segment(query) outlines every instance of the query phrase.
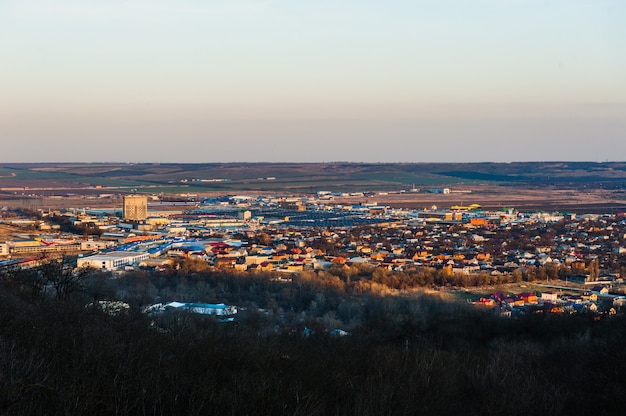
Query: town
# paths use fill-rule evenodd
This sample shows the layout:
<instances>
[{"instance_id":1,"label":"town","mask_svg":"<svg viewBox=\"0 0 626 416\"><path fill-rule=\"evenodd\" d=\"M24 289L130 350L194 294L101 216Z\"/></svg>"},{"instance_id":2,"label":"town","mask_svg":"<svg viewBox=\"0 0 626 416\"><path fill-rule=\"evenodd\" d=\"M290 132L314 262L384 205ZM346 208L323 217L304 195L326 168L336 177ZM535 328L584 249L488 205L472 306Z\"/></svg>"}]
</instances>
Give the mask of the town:
<instances>
[{"instance_id":1,"label":"town","mask_svg":"<svg viewBox=\"0 0 626 416\"><path fill-rule=\"evenodd\" d=\"M0 389L0 416L63 415L432 416L625 415L626 379L626 1L516 0L376 1L157 0L0 0Z\"/></svg>"},{"instance_id":2,"label":"town","mask_svg":"<svg viewBox=\"0 0 626 416\"><path fill-rule=\"evenodd\" d=\"M277 281L291 282L308 273L332 275L359 291L383 294L407 294L420 288L437 289L508 317L529 313L568 314L583 313L599 317L620 314L626 301L623 277L626 272L626 217L624 213L584 214L541 212L519 212L514 207L485 211L477 204L443 207L432 206L419 209L394 208L378 202L363 202L363 193L319 192L307 195L230 195L203 197L187 194L168 197L144 194L124 194L121 207L23 210L5 208L0 211L5 241L0 243L0 268L5 269L34 267L54 258L73 259L76 270L88 268L106 272L113 276L140 270L166 273L187 263L187 268L249 274L264 272ZM210 306L186 308L223 314L206 299L194 299ZM179 307L186 305L177 299L166 299ZM506 291L509 284L517 284L518 291ZM451 190L444 188L429 191L445 194Z\"/></svg>"}]
</instances>

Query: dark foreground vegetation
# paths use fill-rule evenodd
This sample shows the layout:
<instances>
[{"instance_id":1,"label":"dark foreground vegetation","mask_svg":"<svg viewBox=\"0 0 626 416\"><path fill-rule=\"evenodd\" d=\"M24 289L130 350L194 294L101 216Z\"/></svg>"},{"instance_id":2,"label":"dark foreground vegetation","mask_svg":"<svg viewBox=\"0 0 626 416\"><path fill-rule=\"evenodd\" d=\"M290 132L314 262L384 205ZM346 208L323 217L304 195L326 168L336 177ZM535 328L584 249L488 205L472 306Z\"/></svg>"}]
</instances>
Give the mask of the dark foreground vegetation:
<instances>
[{"instance_id":1,"label":"dark foreground vegetation","mask_svg":"<svg viewBox=\"0 0 626 416\"><path fill-rule=\"evenodd\" d=\"M348 293L338 285L312 279L289 282L271 281L270 275L232 276L222 273L170 274L135 273L115 279L97 273L74 275L60 263L50 263L38 269L5 271L0 282L0 413L11 415L146 415L371 415L422 414L519 415L624 414L626 391L626 321L620 315L596 321L586 316L547 316L536 314L509 320L462 303L448 302L426 294L404 297L367 293ZM138 307L154 301L186 300L169 296L211 301L237 302L241 309L235 322L223 323L214 317L172 312L149 317ZM101 299L122 299L130 304L129 311L115 314L89 305ZM338 337L326 329L344 324L351 334ZM303 326L313 329L309 336L300 330Z\"/></svg>"}]
</instances>

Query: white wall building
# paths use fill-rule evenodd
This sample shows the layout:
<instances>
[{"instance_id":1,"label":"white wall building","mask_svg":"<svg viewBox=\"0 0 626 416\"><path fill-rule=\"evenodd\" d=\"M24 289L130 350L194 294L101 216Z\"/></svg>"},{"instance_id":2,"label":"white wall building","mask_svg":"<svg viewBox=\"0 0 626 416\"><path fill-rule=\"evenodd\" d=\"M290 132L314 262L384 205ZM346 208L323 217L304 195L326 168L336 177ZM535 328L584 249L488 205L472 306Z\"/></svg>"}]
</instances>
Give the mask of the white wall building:
<instances>
[{"instance_id":1,"label":"white wall building","mask_svg":"<svg viewBox=\"0 0 626 416\"><path fill-rule=\"evenodd\" d=\"M114 270L126 266L138 264L142 261L149 258L149 254L146 252L114 252L110 253L102 254L77 259L77 267L92 267L97 269Z\"/></svg>"},{"instance_id":2,"label":"white wall building","mask_svg":"<svg viewBox=\"0 0 626 416\"><path fill-rule=\"evenodd\" d=\"M104 241L98 240L100 241L87 240L89 241L82 241L81 244L81 251L98 250L104 249L106 248L113 245L113 242L109 241Z\"/></svg>"}]
</instances>

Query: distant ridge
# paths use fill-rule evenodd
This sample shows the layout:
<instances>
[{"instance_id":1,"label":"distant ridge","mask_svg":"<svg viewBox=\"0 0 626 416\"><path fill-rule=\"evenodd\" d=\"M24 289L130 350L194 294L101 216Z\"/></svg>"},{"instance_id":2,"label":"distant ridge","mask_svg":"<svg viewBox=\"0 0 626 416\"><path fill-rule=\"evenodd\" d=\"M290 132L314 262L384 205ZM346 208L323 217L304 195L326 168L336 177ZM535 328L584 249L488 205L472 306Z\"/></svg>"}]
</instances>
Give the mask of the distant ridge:
<instances>
[{"instance_id":1,"label":"distant ridge","mask_svg":"<svg viewBox=\"0 0 626 416\"><path fill-rule=\"evenodd\" d=\"M474 163L367 163L345 162L315 163L210 163L204 164L146 163L0 163L0 188L49 187L53 188L118 187L145 187L184 188L202 191L254 190L265 191L285 190L292 191L312 191L322 188L331 190L353 188L377 190L390 190L415 187L490 184L517 186L556 184L563 187L604 186L623 188L626 183L626 162L554 162Z\"/></svg>"}]
</instances>

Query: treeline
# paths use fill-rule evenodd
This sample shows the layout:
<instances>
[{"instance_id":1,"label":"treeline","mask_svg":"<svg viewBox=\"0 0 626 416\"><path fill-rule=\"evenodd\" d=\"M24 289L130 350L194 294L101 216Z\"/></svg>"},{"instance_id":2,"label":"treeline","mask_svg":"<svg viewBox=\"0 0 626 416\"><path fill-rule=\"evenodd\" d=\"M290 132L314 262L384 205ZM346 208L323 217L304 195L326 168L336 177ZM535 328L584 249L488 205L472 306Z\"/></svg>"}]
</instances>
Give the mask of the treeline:
<instances>
[{"instance_id":1,"label":"treeline","mask_svg":"<svg viewBox=\"0 0 626 416\"><path fill-rule=\"evenodd\" d=\"M451 274L442 269L426 268L397 272L365 265L349 267L338 265L324 271L284 274L273 272L241 272L218 270L199 260L183 260L166 272L142 271L127 272L114 278L102 271L81 269L75 272L71 264L56 261L47 263L36 269L17 269L10 272L15 280L19 280L21 293L31 298L50 297L65 298L75 291L91 302L116 300L125 302L137 310L147 305L173 301L211 303L224 303L248 310L263 310L269 327L285 331L304 326L331 331L337 329L351 331L365 321L365 312L372 309L372 302L386 296L412 297L413 301L426 289L435 289L442 304L445 291L437 290L444 286L467 286L521 281L542 273L516 271L508 275L494 276L484 273L473 276ZM493 280L497 277L505 277L511 280Z\"/></svg>"},{"instance_id":2,"label":"treeline","mask_svg":"<svg viewBox=\"0 0 626 416\"><path fill-rule=\"evenodd\" d=\"M581 316L549 317L534 315L517 320L504 319L462 303L449 302L423 294L410 297L347 293L342 279L330 274L290 282L278 281L271 275L229 275L225 273L167 274L138 273L115 279L100 273L87 274L61 294L54 290L54 282L68 279L51 277L52 269L62 273L67 269L61 264L42 271L5 271L0 282L0 414L184 415L326 415L467 414L474 415L579 414L622 414L626 387L626 321L621 316L596 322ZM181 300L227 301L247 306L233 323L221 323L213 317L176 313L148 316L140 312L140 303L169 295L189 297ZM337 337L320 329L308 335L277 324L287 314L312 329L332 312L351 323L350 335ZM132 304L127 313L113 314L92 306L95 300L113 299L119 295ZM32 285L34 275L47 275L46 284ZM252 308L257 303L266 311Z\"/></svg>"},{"instance_id":3,"label":"treeline","mask_svg":"<svg viewBox=\"0 0 626 416\"><path fill-rule=\"evenodd\" d=\"M80 235L86 234L87 235L100 235L103 233L100 229L96 224L92 222L75 224L71 219L65 216L59 215L51 215L47 217L48 221L59 226L60 227L60 231L73 234Z\"/></svg>"},{"instance_id":4,"label":"treeline","mask_svg":"<svg viewBox=\"0 0 626 416\"><path fill-rule=\"evenodd\" d=\"M447 286L466 287L497 286L501 284L538 281L552 280L567 276L571 273L568 268L550 264L545 266L529 266L501 273L490 273L486 271L472 272L468 274L454 273L451 267L422 267L408 268L402 271L396 271L384 268L367 265L347 266L334 266L329 269L328 273L338 276L347 282L356 282L366 280L381 284L390 289L399 290L407 290L425 287L443 287Z\"/></svg>"},{"instance_id":5,"label":"treeline","mask_svg":"<svg viewBox=\"0 0 626 416\"><path fill-rule=\"evenodd\" d=\"M325 270L299 272L293 280L297 282L316 280L325 285L329 285L349 295L367 293L388 294L423 288L444 287L472 287L495 286L510 283L541 281L563 279L572 275L570 268L561 265L549 264L542 266L530 265L500 273L490 273L486 271L473 272L469 274L456 273L449 267L429 267L423 266L410 268L400 271L393 270L368 264L336 264ZM195 259L181 260L162 275L167 276L213 276L224 274L231 276L242 276L255 282L259 276L264 280L268 280L267 276L280 276L278 272L273 275L269 272L236 272L231 270L223 271L211 267L205 262ZM290 275L282 275L289 279Z\"/></svg>"}]
</instances>

